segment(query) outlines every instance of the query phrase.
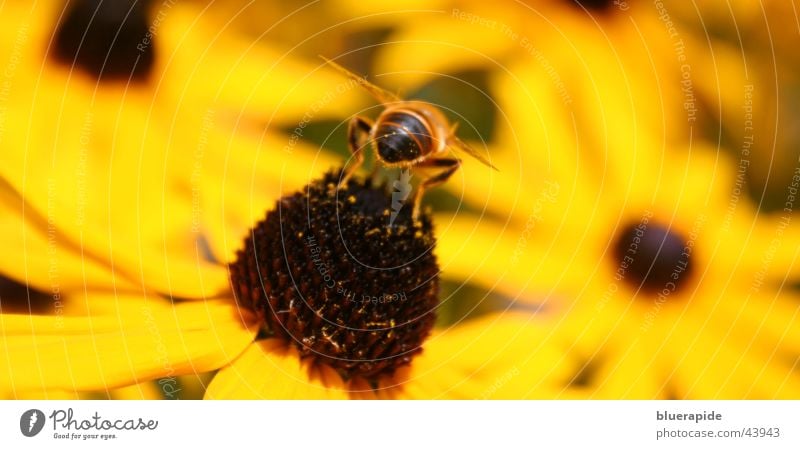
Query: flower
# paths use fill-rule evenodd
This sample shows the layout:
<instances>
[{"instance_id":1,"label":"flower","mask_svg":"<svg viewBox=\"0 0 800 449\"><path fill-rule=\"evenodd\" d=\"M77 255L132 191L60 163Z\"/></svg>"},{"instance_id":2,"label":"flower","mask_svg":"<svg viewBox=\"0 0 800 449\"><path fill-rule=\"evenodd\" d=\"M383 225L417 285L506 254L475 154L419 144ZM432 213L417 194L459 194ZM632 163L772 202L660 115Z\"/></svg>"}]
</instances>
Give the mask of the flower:
<instances>
[{"instance_id":1,"label":"flower","mask_svg":"<svg viewBox=\"0 0 800 449\"><path fill-rule=\"evenodd\" d=\"M445 275L474 280L522 301L539 304L550 320L553 342L560 342L566 353L584 360L584 372L572 384L595 398L796 398L800 393L800 382L796 370L798 341L797 283L800 231L794 226L797 185L784 186L784 210L777 214L759 214L741 186L747 159L734 164L718 147L696 142L692 148L675 148L644 132L628 142L611 130L605 146L579 141L562 120L568 108L551 89L541 88L542 70L519 68L493 85L508 122L492 148L493 161L503 173L478 175L479 165L464 164L465 200L475 208L485 207L486 218L479 220L466 214L437 216L437 222L450 224L443 233L439 249ZM469 246L447 237L449 233L469 236ZM535 121L537 107L549 113Z\"/></svg>"},{"instance_id":2,"label":"flower","mask_svg":"<svg viewBox=\"0 0 800 449\"><path fill-rule=\"evenodd\" d=\"M88 298L74 292L60 295L61 306L49 315L1 313L0 319L3 350L10 356L0 362L0 383L4 396L19 397L29 391L53 390L72 391L106 390L173 375L211 370L233 359L255 334L256 328L230 301L223 299L188 302L174 305L160 297L93 292Z\"/></svg>"},{"instance_id":3,"label":"flower","mask_svg":"<svg viewBox=\"0 0 800 449\"><path fill-rule=\"evenodd\" d=\"M569 364L555 354L541 359L547 348L538 347L534 359L518 361L514 352L497 351L498 338L509 339L516 344L530 344L532 336L508 335L526 329L538 332L535 327L519 325L523 317L490 317L472 325L459 326L451 333L443 333L421 347L433 328L438 301L438 266L432 252L435 240L429 215L423 215L418 222L412 221L410 207L403 208L392 218L393 199L384 186L350 180L344 189L336 189L342 173L332 172L305 188L304 193L283 197L272 212L254 228L231 267L231 279L239 303L261 316L272 338L257 342L217 375L206 393L207 398L292 397L336 398L397 398L474 397L492 386L483 379L487 372L501 377L505 372L490 365L481 371L467 361L509 357L496 365L507 371L511 365L525 376L511 396L538 396L551 393L529 380L546 379L546 385L567 373L556 366ZM441 356L471 340L470 353L453 357Z\"/></svg>"},{"instance_id":4,"label":"flower","mask_svg":"<svg viewBox=\"0 0 800 449\"><path fill-rule=\"evenodd\" d=\"M738 2L730 4L716 0L704 0L692 5L677 3L670 8L677 21L709 37L709 45L714 47L714 57L723 56L712 68L721 75L718 92L708 92L709 98L702 100L718 112L712 115L721 122L713 127L720 139L732 147L737 157L746 152L753 154L747 177L753 195L763 210L781 210L785 185L790 184L800 155L796 143L800 138L800 112L796 98L800 77L793 59L798 34L796 6L789 2ZM736 65L729 64L731 49L742 62Z\"/></svg>"},{"instance_id":5,"label":"flower","mask_svg":"<svg viewBox=\"0 0 800 449\"><path fill-rule=\"evenodd\" d=\"M430 333L438 300L438 268L430 251L433 239L429 216L412 225L409 210L402 211L392 226L384 227L392 198L384 188L350 180L346 189L336 190L336 172L310 184L305 193L284 196L265 220L255 227L231 267L231 276L238 303L229 294L213 298L188 298L175 302L146 291L138 294L72 290L59 295L60 304L49 303L54 297L43 292L40 309L0 314L0 340L10 356L0 363L0 387L9 396L28 391L105 390L157 378L223 368L208 386L207 398L259 398L550 397L560 390L576 367L574 362L538 342L545 338L525 314L501 313L431 334L420 353L420 346ZM363 297L378 288L397 293ZM106 270L106 283L113 284L115 275ZM25 306L24 293L11 302ZM524 350L526 359L515 357ZM340 231L345 240L336 242ZM333 279L336 290L326 282Z\"/></svg>"},{"instance_id":6,"label":"flower","mask_svg":"<svg viewBox=\"0 0 800 449\"><path fill-rule=\"evenodd\" d=\"M563 0L506 2L498 5L469 0L425 2L373 2L362 4L342 0L342 14L357 17L362 26L386 27L392 31L375 51L375 62L370 71L386 85L400 84L407 93L435 102L440 99L429 95L429 85L455 77L464 91L478 91L477 98L495 96L480 81L488 76L490 86L523 68L542 72L537 82L558 94L562 102L572 105L569 132L583 139L604 139L596 143L603 146L610 138L609 132L632 139L640 132L649 133L654 140L685 147L697 139L741 143L738 132L742 127L746 86L771 79L760 75L742 54L738 44L715 38L701 29L702 18L689 21L678 20L690 6L626 1L585 1ZM469 103L450 112L454 115L493 121L494 126L502 126L502 111L490 101L479 102L480 111L470 111ZM467 121L461 129L476 128L479 139L489 140L505 132ZM443 102L448 105L458 101L457 93ZM540 107L532 115L549 113ZM541 86L528 86L538 91Z\"/></svg>"},{"instance_id":7,"label":"flower","mask_svg":"<svg viewBox=\"0 0 800 449\"><path fill-rule=\"evenodd\" d=\"M148 288L177 297L214 294L227 288L226 274L188 249L203 245L200 232L184 233L191 223L214 226L224 219L233 226L240 217L230 217L219 197L204 186L215 184L240 199L256 189L269 190L279 176L268 161L287 144L275 129L263 130L263 122L274 128L297 125L312 109L316 118L336 116L333 101L322 101L323 96L334 97L342 82L337 75L287 57L283 50L243 39L197 7L186 3L148 3L152 8L143 8L143 2L100 2L83 0L62 5L58 2L7 2L0 10L0 53L8 57L0 100L0 140L6 149L0 177L27 202L26 218L44 225L57 223L52 240L57 259L66 251L81 255L78 263L66 262L57 264L65 283L81 279L65 275L86 265L88 285L102 280L93 276L98 265L112 264L117 284L96 286L140 291L144 277ZM46 253L27 253L28 264L28 282L44 290L50 289ZM247 141L243 154L224 153L236 142ZM246 167L251 175L232 180L226 173ZM11 276L17 269L15 261L5 260L1 272ZM336 104L355 104L354 96L338 95ZM82 26L92 42L81 47ZM108 47L102 65L96 52ZM19 239L11 245L32 244ZM142 19L148 11L151 21Z\"/></svg>"}]
</instances>

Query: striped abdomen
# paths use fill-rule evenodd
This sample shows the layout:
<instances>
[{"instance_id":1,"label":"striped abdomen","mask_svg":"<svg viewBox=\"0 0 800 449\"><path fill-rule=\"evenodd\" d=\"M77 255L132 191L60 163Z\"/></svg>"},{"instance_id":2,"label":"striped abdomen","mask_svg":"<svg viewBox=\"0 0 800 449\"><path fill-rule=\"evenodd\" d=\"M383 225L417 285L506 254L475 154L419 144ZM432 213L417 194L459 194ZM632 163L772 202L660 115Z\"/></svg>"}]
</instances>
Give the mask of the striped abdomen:
<instances>
[{"instance_id":1,"label":"striped abdomen","mask_svg":"<svg viewBox=\"0 0 800 449\"><path fill-rule=\"evenodd\" d=\"M379 158L388 163L410 162L430 153L433 149L434 145L432 134L429 126L422 116L412 110L401 109L388 112L380 118L375 131L375 143Z\"/></svg>"}]
</instances>

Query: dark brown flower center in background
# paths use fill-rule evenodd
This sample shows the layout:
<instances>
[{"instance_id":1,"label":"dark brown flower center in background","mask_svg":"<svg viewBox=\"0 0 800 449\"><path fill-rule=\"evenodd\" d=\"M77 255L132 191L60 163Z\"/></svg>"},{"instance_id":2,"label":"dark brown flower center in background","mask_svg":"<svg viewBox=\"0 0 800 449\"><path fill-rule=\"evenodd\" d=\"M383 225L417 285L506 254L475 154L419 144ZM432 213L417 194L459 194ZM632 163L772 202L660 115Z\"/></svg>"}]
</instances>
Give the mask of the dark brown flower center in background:
<instances>
[{"instance_id":1,"label":"dark brown flower center in background","mask_svg":"<svg viewBox=\"0 0 800 449\"><path fill-rule=\"evenodd\" d=\"M148 9L151 0L72 0L56 31L53 54L60 63L72 66L98 80L135 81L142 81L146 79L154 65L155 53L152 41L155 37L149 33Z\"/></svg>"},{"instance_id":2,"label":"dark brown flower center in background","mask_svg":"<svg viewBox=\"0 0 800 449\"><path fill-rule=\"evenodd\" d=\"M576 6L579 7L581 6L585 8L590 11L604 12L610 10L614 4L614 0L568 0ZM633 0L625 0L627 3Z\"/></svg>"},{"instance_id":3,"label":"dark brown flower center in background","mask_svg":"<svg viewBox=\"0 0 800 449\"><path fill-rule=\"evenodd\" d=\"M340 175L336 172L310 184L304 192L284 197L252 231L230 269L232 286L240 304L259 313L263 318L268 332L295 345L304 356L312 357L335 368L346 378L358 376L369 379L394 372L396 368L407 363L419 352L435 321L435 309L438 303L438 266L432 251L435 243L430 216L424 213L419 223L411 223L411 204L407 204L392 218L392 199L385 187L372 185L369 181L351 180L345 189L335 189Z\"/></svg>"},{"instance_id":4,"label":"dark brown flower center in background","mask_svg":"<svg viewBox=\"0 0 800 449\"><path fill-rule=\"evenodd\" d=\"M692 269L692 265L690 261L691 250L687 246L685 239L668 228L657 223L651 221L631 224L621 229L612 250L617 264L617 274L635 288L639 288L646 293L660 293L666 291L673 292L679 290L688 283Z\"/></svg>"}]
</instances>

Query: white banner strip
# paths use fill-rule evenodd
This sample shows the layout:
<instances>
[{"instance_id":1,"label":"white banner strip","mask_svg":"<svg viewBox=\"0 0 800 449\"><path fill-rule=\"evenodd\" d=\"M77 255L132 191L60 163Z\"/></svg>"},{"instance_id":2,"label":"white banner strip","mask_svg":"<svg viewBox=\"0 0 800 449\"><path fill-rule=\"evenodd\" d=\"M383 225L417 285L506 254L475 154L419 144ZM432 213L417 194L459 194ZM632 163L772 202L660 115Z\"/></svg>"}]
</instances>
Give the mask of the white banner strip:
<instances>
[{"instance_id":1,"label":"white banner strip","mask_svg":"<svg viewBox=\"0 0 800 449\"><path fill-rule=\"evenodd\" d=\"M202 447L300 447L340 448L369 447L414 449L424 447L579 447L583 445L636 445L640 447L673 447L734 448L739 447L800 448L800 401L413 401L405 402L237 401L218 402L188 401L6 401L0 404L0 447L11 448L45 447L81 447L87 444L110 448L164 447L197 443Z\"/></svg>"}]
</instances>

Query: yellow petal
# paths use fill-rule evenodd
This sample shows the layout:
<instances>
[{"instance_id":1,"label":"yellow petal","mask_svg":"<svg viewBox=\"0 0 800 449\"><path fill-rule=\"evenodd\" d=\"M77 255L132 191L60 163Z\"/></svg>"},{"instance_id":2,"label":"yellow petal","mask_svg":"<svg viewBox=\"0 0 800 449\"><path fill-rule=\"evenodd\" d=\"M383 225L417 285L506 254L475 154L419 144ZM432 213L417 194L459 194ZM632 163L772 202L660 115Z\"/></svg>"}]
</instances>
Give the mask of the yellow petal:
<instances>
[{"instance_id":1,"label":"yellow petal","mask_svg":"<svg viewBox=\"0 0 800 449\"><path fill-rule=\"evenodd\" d=\"M410 367L389 379L383 379L380 386L399 398L432 399L460 398L491 399L557 398L565 393L569 378L577 369L576 363L565 355L563 342L556 339L538 319L521 314L508 313L495 315L461 324L432 336L424 345L422 354L413 359Z\"/></svg>"},{"instance_id":2,"label":"yellow petal","mask_svg":"<svg viewBox=\"0 0 800 449\"><path fill-rule=\"evenodd\" d=\"M476 25L456 17L458 13L451 9L439 12L408 14L407 21L400 30L391 35L387 43L382 45L376 59L375 69L378 74L393 74L392 78L401 81L406 92L426 81L461 70L497 64L498 56L514 45L512 41L500 33L497 17L482 17L488 22L494 22L495 28ZM380 84L387 84L381 76ZM415 55L411 59L407 55Z\"/></svg>"},{"instance_id":3,"label":"yellow petal","mask_svg":"<svg viewBox=\"0 0 800 449\"><path fill-rule=\"evenodd\" d=\"M52 222L45 221L30 210L25 210L25 204L21 197L0 179L0 232L6 252L16 256L0 258L0 273L39 290L53 295L53 300L57 302L63 292L88 288L131 290L134 284L124 277L115 276L107 263L90 255L80 253L80 249L71 242L63 238Z\"/></svg>"},{"instance_id":4,"label":"yellow petal","mask_svg":"<svg viewBox=\"0 0 800 449\"><path fill-rule=\"evenodd\" d=\"M344 384L337 374L327 367L313 366L310 359L302 360L295 348L278 339L267 339L251 344L244 353L231 364L222 369L215 377L206 391L205 399L344 399L348 397Z\"/></svg>"},{"instance_id":5,"label":"yellow petal","mask_svg":"<svg viewBox=\"0 0 800 449\"><path fill-rule=\"evenodd\" d=\"M290 138L273 133L255 134L246 130L232 134L223 133L214 128L208 135L208 141L197 177L187 189L201 213L197 224L201 230L208 231L210 247L218 260L230 261L255 223L264 218L267 211L273 209L277 200L282 196L296 193L311 180L319 177L323 173L343 163L324 151L302 141L292 142Z\"/></svg>"},{"instance_id":6,"label":"yellow petal","mask_svg":"<svg viewBox=\"0 0 800 449\"><path fill-rule=\"evenodd\" d=\"M731 231L727 234L734 237L742 243L739 253L740 257L736 259L739 270L750 279L756 288L780 285L800 277L800 227L796 222L798 215L786 212L756 215L750 204L738 204L736 214L732 220Z\"/></svg>"},{"instance_id":7,"label":"yellow petal","mask_svg":"<svg viewBox=\"0 0 800 449\"><path fill-rule=\"evenodd\" d=\"M743 284L731 283L716 294L719 299L709 298L698 305L697 312L701 320L705 318L708 327L711 331L723 336L728 345L760 352L764 358L773 358L776 364L797 358L800 352L800 295L785 286L782 290L772 289L766 286L756 290L752 284Z\"/></svg>"},{"instance_id":8,"label":"yellow petal","mask_svg":"<svg viewBox=\"0 0 800 449\"><path fill-rule=\"evenodd\" d=\"M54 228L55 239L76 248L88 259L109 260L117 274L137 283L143 282L163 292L182 297L206 296L224 290L227 282L224 270L198 255L198 233L192 231L192 208L190 202L177 202L172 179L165 176L162 142L155 131L141 129L142 117L147 117L147 107L140 98L131 97L111 108L105 103L92 104L84 100L90 94L79 89L65 89L51 80L44 80L35 99L20 98L9 104L9 129L17 130L16 134L7 136L16 150L7 153L6 162L0 168L0 174L31 206L28 213ZM51 104L51 98L64 98L65 104ZM40 128L48 129L52 132L33 131Z\"/></svg>"},{"instance_id":9,"label":"yellow petal","mask_svg":"<svg viewBox=\"0 0 800 449\"><path fill-rule=\"evenodd\" d=\"M78 392L61 390L48 390L44 391L29 391L17 392L11 391L7 392L3 395L3 399L28 400L67 400L90 399L90 398L81 396Z\"/></svg>"},{"instance_id":10,"label":"yellow petal","mask_svg":"<svg viewBox=\"0 0 800 449\"><path fill-rule=\"evenodd\" d=\"M674 370L670 374L678 396L682 398L715 399L761 399L796 398L800 392L800 379L793 367L794 361L788 362L756 346L743 346L728 338L727 333L712 329L698 331L698 326L703 326L704 322L696 318L676 328L664 345L664 354L672 359Z\"/></svg>"},{"instance_id":11,"label":"yellow petal","mask_svg":"<svg viewBox=\"0 0 800 449\"><path fill-rule=\"evenodd\" d=\"M88 298L90 316L59 316L0 315L0 347L8 356L0 359L0 384L4 390L19 391L42 389L103 390L156 378L215 369L235 358L253 339L257 327L252 316L238 309L229 299L175 304L163 300L127 297L103 297L98 295Z\"/></svg>"},{"instance_id":12,"label":"yellow petal","mask_svg":"<svg viewBox=\"0 0 800 449\"><path fill-rule=\"evenodd\" d=\"M346 17L358 17L385 16L385 20L392 21L389 23L397 23L397 21L404 21L404 12L411 12L419 10L427 10L434 9L443 10L450 2L446 0L378 0L370 2L355 2L347 0L334 0L333 2L337 7L333 10L338 10Z\"/></svg>"},{"instance_id":13,"label":"yellow petal","mask_svg":"<svg viewBox=\"0 0 800 449\"><path fill-rule=\"evenodd\" d=\"M267 33L257 39L251 39L238 35L229 28L230 23L218 23L209 12L188 4L179 4L170 9L158 34L164 53L160 85L169 97L167 104L179 105L178 109L186 108L185 113L193 110L228 109L265 123L297 124L306 114L315 118L342 117L342 111L351 110L361 99L351 94L352 88L334 70L323 67L324 63L321 59L305 63L296 60L289 49L282 49L265 44L271 36Z\"/></svg>"},{"instance_id":14,"label":"yellow petal","mask_svg":"<svg viewBox=\"0 0 800 449\"><path fill-rule=\"evenodd\" d=\"M154 400L163 399L164 397L159 386L154 380L150 382L144 382L133 385L117 388L107 392L110 399L127 400L146 400L144 399Z\"/></svg>"},{"instance_id":15,"label":"yellow petal","mask_svg":"<svg viewBox=\"0 0 800 449\"><path fill-rule=\"evenodd\" d=\"M433 399L440 398L470 398L474 399L556 397L564 392L568 376L576 370L575 362L567 359L543 329L523 315L502 316L498 315L459 326L433 336L426 342L422 353L413 359L410 366L402 367L392 376L381 378L379 387L375 390L363 380L357 378L345 384L336 372L324 365L314 365L311 360L301 360L296 350L282 341L269 339L252 346L234 363L220 371L207 390L206 398L225 399L261 398L272 399L338 399L411 398Z\"/></svg>"},{"instance_id":16,"label":"yellow petal","mask_svg":"<svg viewBox=\"0 0 800 449\"><path fill-rule=\"evenodd\" d=\"M576 294L585 282L586 274L583 270L586 262L582 252L572 253L567 249L544 242L537 236L538 228L526 229L506 227L489 219L469 216L441 216L437 221L438 240L436 250L443 276L456 282L473 282L491 290L496 290L512 298L541 303L553 292L558 291L563 294ZM597 242L585 242L594 248ZM567 269L573 263L577 269Z\"/></svg>"},{"instance_id":17,"label":"yellow petal","mask_svg":"<svg viewBox=\"0 0 800 449\"><path fill-rule=\"evenodd\" d=\"M38 400L75 400L79 399L94 400L112 399L133 400L145 399L156 400L164 398L156 382L145 382L137 384L109 390L85 391L74 391L58 390L9 392L7 399Z\"/></svg>"},{"instance_id":18,"label":"yellow petal","mask_svg":"<svg viewBox=\"0 0 800 449\"><path fill-rule=\"evenodd\" d=\"M589 386L588 396L594 399L666 399L669 392L657 353L645 344L649 341L636 337L637 328L631 328L631 340L616 346L612 342L602 354L606 358L599 361L597 371L594 375L593 384Z\"/></svg>"}]
</instances>

